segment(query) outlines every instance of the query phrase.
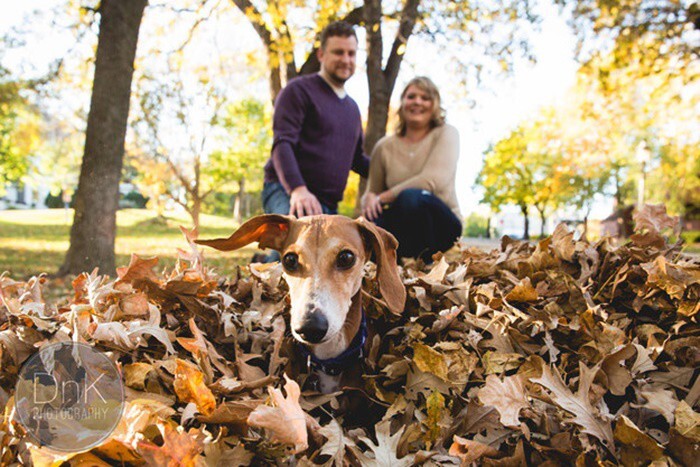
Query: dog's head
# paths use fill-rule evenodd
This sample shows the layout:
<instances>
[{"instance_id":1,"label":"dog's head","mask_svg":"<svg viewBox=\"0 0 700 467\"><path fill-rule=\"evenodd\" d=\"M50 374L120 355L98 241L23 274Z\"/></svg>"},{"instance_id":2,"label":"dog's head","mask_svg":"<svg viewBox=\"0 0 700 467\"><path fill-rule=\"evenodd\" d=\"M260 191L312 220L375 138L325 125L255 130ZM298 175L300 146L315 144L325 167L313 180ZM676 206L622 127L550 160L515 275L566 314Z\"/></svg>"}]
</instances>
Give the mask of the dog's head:
<instances>
[{"instance_id":1,"label":"dog's head","mask_svg":"<svg viewBox=\"0 0 700 467\"><path fill-rule=\"evenodd\" d=\"M374 252L377 268L377 275L381 293L392 313L399 314L403 311L406 293L399 276L396 261L397 242L393 235L362 218L354 220L341 216L314 216L297 219L293 217L272 214L255 217L246 222L227 239L199 240L195 242L225 251L235 250L256 241L261 248L272 248L279 251L285 278L289 286L291 302L291 326L294 337L300 341L311 344L325 343L337 338L345 322L353 297L360 291L364 265Z\"/></svg>"}]
</instances>

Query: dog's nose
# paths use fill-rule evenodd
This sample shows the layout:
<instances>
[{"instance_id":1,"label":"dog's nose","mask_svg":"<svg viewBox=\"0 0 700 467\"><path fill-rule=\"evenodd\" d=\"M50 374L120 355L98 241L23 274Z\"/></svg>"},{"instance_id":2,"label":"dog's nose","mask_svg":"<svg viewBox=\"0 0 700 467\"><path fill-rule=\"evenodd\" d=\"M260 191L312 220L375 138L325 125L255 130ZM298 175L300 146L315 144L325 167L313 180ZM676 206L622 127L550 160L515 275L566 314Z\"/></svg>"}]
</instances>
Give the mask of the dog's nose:
<instances>
[{"instance_id":1,"label":"dog's nose","mask_svg":"<svg viewBox=\"0 0 700 467\"><path fill-rule=\"evenodd\" d=\"M317 343L321 341L327 333L328 327L328 322L325 316L320 311L316 310L307 315L299 328L295 329L295 331L304 341L311 343Z\"/></svg>"}]
</instances>

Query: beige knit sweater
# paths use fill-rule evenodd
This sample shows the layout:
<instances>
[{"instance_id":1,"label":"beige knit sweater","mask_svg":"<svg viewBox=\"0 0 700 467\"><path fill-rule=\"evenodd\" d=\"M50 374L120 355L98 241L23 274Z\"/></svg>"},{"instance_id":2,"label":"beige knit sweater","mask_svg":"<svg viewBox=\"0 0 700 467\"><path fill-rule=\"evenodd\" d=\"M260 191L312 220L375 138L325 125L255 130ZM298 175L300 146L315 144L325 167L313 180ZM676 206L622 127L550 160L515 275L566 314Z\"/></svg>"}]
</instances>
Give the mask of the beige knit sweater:
<instances>
[{"instance_id":1,"label":"beige knit sweater","mask_svg":"<svg viewBox=\"0 0 700 467\"><path fill-rule=\"evenodd\" d=\"M459 135L456 127L446 124L432 130L427 136L417 143L411 143L396 135L385 136L375 145L371 158L367 191L378 194L390 188L395 196L407 188L415 188L429 191L439 198L462 220L455 189L456 168L459 155Z\"/></svg>"}]
</instances>

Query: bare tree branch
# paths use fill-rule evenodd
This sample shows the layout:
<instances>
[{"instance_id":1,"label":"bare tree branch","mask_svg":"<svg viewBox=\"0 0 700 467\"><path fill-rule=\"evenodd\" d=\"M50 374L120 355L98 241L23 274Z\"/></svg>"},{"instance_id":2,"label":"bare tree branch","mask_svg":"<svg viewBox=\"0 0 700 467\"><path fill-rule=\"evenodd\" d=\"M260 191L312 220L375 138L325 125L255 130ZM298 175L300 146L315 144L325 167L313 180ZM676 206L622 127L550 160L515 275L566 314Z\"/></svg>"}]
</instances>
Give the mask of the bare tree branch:
<instances>
[{"instance_id":1,"label":"bare tree branch","mask_svg":"<svg viewBox=\"0 0 700 467\"><path fill-rule=\"evenodd\" d=\"M393 89L405 52L408 40L412 33L418 17L418 7L421 0L407 0L401 14L400 24L388 58L384 73L386 78L386 82L390 94Z\"/></svg>"}]
</instances>

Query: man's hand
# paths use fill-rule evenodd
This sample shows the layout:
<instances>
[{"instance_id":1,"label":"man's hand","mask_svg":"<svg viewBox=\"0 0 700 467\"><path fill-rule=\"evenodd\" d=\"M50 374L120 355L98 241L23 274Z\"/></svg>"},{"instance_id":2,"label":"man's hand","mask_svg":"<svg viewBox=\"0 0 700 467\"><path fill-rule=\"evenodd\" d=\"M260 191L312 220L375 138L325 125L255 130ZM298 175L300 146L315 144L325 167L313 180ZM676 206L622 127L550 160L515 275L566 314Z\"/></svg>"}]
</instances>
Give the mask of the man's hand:
<instances>
[{"instance_id":1,"label":"man's hand","mask_svg":"<svg viewBox=\"0 0 700 467\"><path fill-rule=\"evenodd\" d=\"M293 190L290 195L290 215L300 218L306 216L315 215L319 215L323 213L321 204L315 196L309 191L305 185L301 185Z\"/></svg>"},{"instance_id":2,"label":"man's hand","mask_svg":"<svg viewBox=\"0 0 700 467\"><path fill-rule=\"evenodd\" d=\"M362 198L361 203L364 217L371 221L373 221L381 215L382 211L382 204L379 196L371 192L367 192Z\"/></svg>"}]
</instances>

